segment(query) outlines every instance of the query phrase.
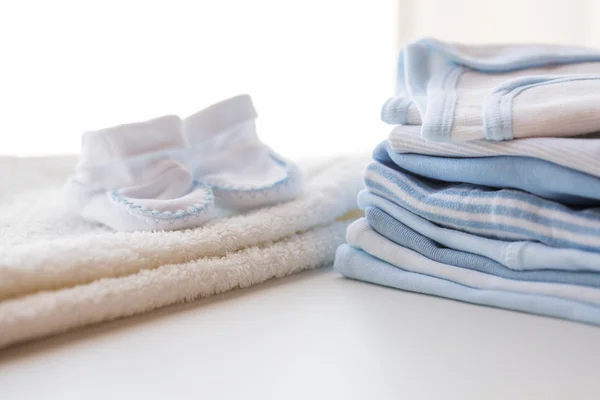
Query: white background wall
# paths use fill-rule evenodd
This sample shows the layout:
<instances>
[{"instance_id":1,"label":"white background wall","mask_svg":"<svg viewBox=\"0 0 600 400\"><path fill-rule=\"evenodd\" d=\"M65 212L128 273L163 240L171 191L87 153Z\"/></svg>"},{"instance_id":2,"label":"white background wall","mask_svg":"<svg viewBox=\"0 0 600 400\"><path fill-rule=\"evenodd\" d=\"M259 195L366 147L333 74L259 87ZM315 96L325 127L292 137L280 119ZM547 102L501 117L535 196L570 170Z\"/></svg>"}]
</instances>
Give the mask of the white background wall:
<instances>
[{"instance_id":1,"label":"white background wall","mask_svg":"<svg viewBox=\"0 0 600 400\"><path fill-rule=\"evenodd\" d=\"M379 122L379 106L392 93L397 49L403 43L424 35L468 43L533 41L568 43L600 47L600 0L307 0L297 1L265 0L22 0L0 2L0 154L34 155L78 152L80 135L84 131L176 113L185 116L226 97L245 92L252 94L259 113L259 132L262 139L284 155L296 156L365 151L384 138L389 129Z\"/></svg>"},{"instance_id":2,"label":"white background wall","mask_svg":"<svg viewBox=\"0 0 600 400\"><path fill-rule=\"evenodd\" d=\"M472 43L536 42L541 43L561 43L595 47L600 47L600 1L596 0L399 0L399 43L413 40L420 36L433 36L449 41Z\"/></svg>"},{"instance_id":3,"label":"white background wall","mask_svg":"<svg viewBox=\"0 0 600 400\"><path fill-rule=\"evenodd\" d=\"M79 151L80 135L84 131L176 113L183 117L226 97L246 92L253 96L259 114L258 127L261 138L282 154L290 156L327 154L363 150L385 137L386 128L379 121L379 107L393 90L396 44L396 0L322 0L283 1L275 0L100 0L0 1L0 154L49 154Z\"/></svg>"}]
</instances>

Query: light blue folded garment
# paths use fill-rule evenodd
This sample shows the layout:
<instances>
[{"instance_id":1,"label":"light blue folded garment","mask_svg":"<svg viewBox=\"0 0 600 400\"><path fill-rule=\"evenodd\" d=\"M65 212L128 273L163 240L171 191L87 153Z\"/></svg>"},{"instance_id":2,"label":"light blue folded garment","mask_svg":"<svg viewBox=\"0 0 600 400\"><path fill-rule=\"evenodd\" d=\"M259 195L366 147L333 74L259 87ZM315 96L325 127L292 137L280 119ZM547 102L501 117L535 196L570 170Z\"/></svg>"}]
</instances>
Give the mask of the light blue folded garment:
<instances>
[{"instance_id":1,"label":"light blue folded garment","mask_svg":"<svg viewBox=\"0 0 600 400\"><path fill-rule=\"evenodd\" d=\"M396 95L385 103L382 109L382 121L392 124L422 123L422 136L431 141L470 140L478 138L487 138L491 140L502 140L525 136L514 132L512 124L511 111L515 98L522 93L534 91L541 87L559 88L572 81L576 86L581 82L590 81L597 85L599 78L600 67L588 69L569 68L565 69L555 68L557 66L600 61L600 52L596 50L556 45L521 45L467 46L444 43L428 37L409 44L400 52L397 74ZM460 108L458 100L465 94L458 89L459 79L464 73L481 75L477 85L469 83L469 87L479 92L472 96L467 95L466 109ZM457 108L462 116L466 116L464 110L478 110L465 119L468 133L459 128L459 132L453 132L455 122ZM410 121L411 108L416 108L420 121ZM546 110L554 110L556 105L551 103L541 106ZM512 72L533 69L530 74ZM486 79L490 80L488 86L479 84ZM471 116L478 117L477 124ZM501 73L506 75L497 79ZM539 101L531 104L540 105Z\"/></svg>"},{"instance_id":2,"label":"light blue folded garment","mask_svg":"<svg viewBox=\"0 0 600 400\"><path fill-rule=\"evenodd\" d=\"M477 254L493 260L511 269L519 271L535 270L600 271L600 253L567 248L550 247L541 243L526 241L506 241L488 238L439 226L381 197L364 190L358 194L358 205L362 210L366 210L370 207L375 207L382 210L389 215L419 233L446 247L468 253Z\"/></svg>"},{"instance_id":3,"label":"light blue folded garment","mask_svg":"<svg viewBox=\"0 0 600 400\"><path fill-rule=\"evenodd\" d=\"M365 172L365 183L369 191L387 199L432 222L479 235L509 240L518 240L539 241L550 246L575 248L600 252L600 208L594 208L575 210L561 204L540 198L534 195L516 190L504 189L495 189L467 184L445 183L418 177L410 173L399 171L379 163L370 163Z\"/></svg>"},{"instance_id":4,"label":"light blue folded garment","mask_svg":"<svg viewBox=\"0 0 600 400\"><path fill-rule=\"evenodd\" d=\"M401 268L391 265L349 245L341 245L337 250L334 265L335 270L346 277L404 290L444 297L471 303L509 309L582 322L591 324L600 325L600 307L565 299L548 296L497 290L483 290L478 288L463 285L447 280L419 273L409 272Z\"/></svg>"},{"instance_id":5,"label":"light blue folded garment","mask_svg":"<svg viewBox=\"0 0 600 400\"><path fill-rule=\"evenodd\" d=\"M600 273L590 272L577 272L562 270L552 270L548 269L528 271L519 271L511 269L495 261L480 255L470 253L445 247L411 229L376 207L368 207L365 211L367 221L374 231L398 245L415 251L431 260L446 264L494 275L509 279L538 282L550 282L574 285L600 287Z\"/></svg>"},{"instance_id":6,"label":"light blue folded garment","mask_svg":"<svg viewBox=\"0 0 600 400\"><path fill-rule=\"evenodd\" d=\"M400 154L393 151L387 140L378 145L373 154L374 159L391 167L398 166L405 170L420 176L447 182L469 183L499 188L508 188L519 189L547 199L570 205L596 205L600 203L600 178L567 168L536 158L516 156L501 156L474 158L462 158L440 157L417 154Z\"/></svg>"},{"instance_id":7,"label":"light blue folded garment","mask_svg":"<svg viewBox=\"0 0 600 400\"><path fill-rule=\"evenodd\" d=\"M475 270L444 264L428 258L408 248L400 246L376 232L364 218L360 218L347 228L346 236L347 244L353 247L360 249L373 256L392 265L414 273L420 273L452 281L459 284L481 289L506 291L530 294L545 295L594 305L600 307L600 289L593 287L547 282L537 282L509 279Z\"/></svg>"}]
</instances>

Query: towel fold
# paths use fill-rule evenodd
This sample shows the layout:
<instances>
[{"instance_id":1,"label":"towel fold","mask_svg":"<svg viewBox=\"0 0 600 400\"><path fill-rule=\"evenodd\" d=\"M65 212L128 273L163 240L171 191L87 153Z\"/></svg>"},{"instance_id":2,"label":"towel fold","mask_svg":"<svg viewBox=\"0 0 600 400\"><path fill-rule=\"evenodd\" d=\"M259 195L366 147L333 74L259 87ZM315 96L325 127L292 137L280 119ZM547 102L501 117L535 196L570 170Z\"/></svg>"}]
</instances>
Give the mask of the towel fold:
<instances>
[{"instance_id":1,"label":"towel fold","mask_svg":"<svg viewBox=\"0 0 600 400\"><path fill-rule=\"evenodd\" d=\"M476 304L484 305L572 320L591 324L600 325L600 307L576 301L549 296L500 290L490 290L465 285L449 280L421 273L411 272L401 267L394 266L351 246L344 244L339 247L336 253L334 269L348 278L360 280L394 288L448 298Z\"/></svg>"},{"instance_id":2,"label":"towel fold","mask_svg":"<svg viewBox=\"0 0 600 400\"><path fill-rule=\"evenodd\" d=\"M0 200L0 299L45 290L61 288L89 282L100 278L123 276L169 263L182 263L202 257L216 257L243 248L281 239L300 231L331 222L356 206L356 195L362 186L360 175L366 164L367 157L357 156L304 162L302 168L306 180L303 192L293 201L210 222L202 227L187 231L142 232L115 232L101 225L87 223L64 209L60 190L63 179L68 175L74 162L73 158L55 158L27 160L0 158L3 174L0 193L7 193Z\"/></svg>"},{"instance_id":3,"label":"towel fold","mask_svg":"<svg viewBox=\"0 0 600 400\"><path fill-rule=\"evenodd\" d=\"M515 156L500 156L476 158L461 158L430 156L418 154L400 154L395 152L385 140L374 150L374 159L386 165L395 166L419 176L446 182L467 183L488 187L517 189L531 193L541 197L568 205L582 206L599 204L600 199L600 178L557 165L546 161L531 157Z\"/></svg>"},{"instance_id":4,"label":"towel fold","mask_svg":"<svg viewBox=\"0 0 600 400\"><path fill-rule=\"evenodd\" d=\"M399 58L396 96L386 102L382 110L382 119L389 124L420 124L422 137L432 141L461 141L478 139L501 140L529 137L560 137L580 135L600 130L600 120L597 116L600 111L600 51L566 46L533 45L466 46L450 44L426 38L409 44L402 51Z\"/></svg>"},{"instance_id":5,"label":"towel fold","mask_svg":"<svg viewBox=\"0 0 600 400\"><path fill-rule=\"evenodd\" d=\"M508 240L519 240L538 241L550 246L574 248L593 251L600 251L600 208L574 209L521 191L506 189L494 189L468 184L449 183L430 180L377 163L372 163L366 168L365 181L368 190L434 223L483 236Z\"/></svg>"},{"instance_id":6,"label":"towel fold","mask_svg":"<svg viewBox=\"0 0 600 400\"><path fill-rule=\"evenodd\" d=\"M63 332L91 324L137 314L162 307L257 284L272 278L281 277L307 269L332 263L337 246L343 242L347 222L338 222L321 227L317 227L300 234L293 234L277 242L261 246L255 246L229 253L224 256L204 257L180 264L166 264L154 269L144 269L130 275L96 280L92 282L58 290L41 292L6 300L0 302L0 348L12 344Z\"/></svg>"},{"instance_id":7,"label":"towel fold","mask_svg":"<svg viewBox=\"0 0 600 400\"><path fill-rule=\"evenodd\" d=\"M356 213L356 195L362 187L361 173L369 159L365 156L348 156L319 160L305 160L299 163L306 180L302 193L292 201L213 221L199 228L177 231L139 232L116 232L103 225L88 223L65 210L61 195L61 185L73 166L75 158L65 157L30 159L0 158L0 307L0 347L14 343L61 332L90 324L147 311L167 305L251 285L332 262L336 247L343 242L345 229Z\"/></svg>"}]
</instances>

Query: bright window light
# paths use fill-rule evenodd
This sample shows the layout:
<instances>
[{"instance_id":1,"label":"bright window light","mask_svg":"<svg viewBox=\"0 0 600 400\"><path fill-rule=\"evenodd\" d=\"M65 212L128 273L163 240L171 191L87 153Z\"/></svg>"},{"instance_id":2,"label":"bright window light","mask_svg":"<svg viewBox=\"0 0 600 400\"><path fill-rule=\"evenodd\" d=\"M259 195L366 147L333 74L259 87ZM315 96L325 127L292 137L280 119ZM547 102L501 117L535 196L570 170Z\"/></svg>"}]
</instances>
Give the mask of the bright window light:
<instances>
[{"instance_id":1,"label":"bright window light","mask_svg":"<svg viewBox=\"0 0 600 400\"><path fill-rule=\"evenodd\" d=\"M296 2L269 0L237 1L53 1L4 1L0 7L0 108L0 154L43 155L79 152L81 132L175 113L184 117L222 99L241 93L252 94L259 115L258 126L260 139L285 156L298 157L366 151L384 139L388 130L379 119L380 105L393 93L396 52L396 1L305 0Z\"/></svg>"}]
</instances>

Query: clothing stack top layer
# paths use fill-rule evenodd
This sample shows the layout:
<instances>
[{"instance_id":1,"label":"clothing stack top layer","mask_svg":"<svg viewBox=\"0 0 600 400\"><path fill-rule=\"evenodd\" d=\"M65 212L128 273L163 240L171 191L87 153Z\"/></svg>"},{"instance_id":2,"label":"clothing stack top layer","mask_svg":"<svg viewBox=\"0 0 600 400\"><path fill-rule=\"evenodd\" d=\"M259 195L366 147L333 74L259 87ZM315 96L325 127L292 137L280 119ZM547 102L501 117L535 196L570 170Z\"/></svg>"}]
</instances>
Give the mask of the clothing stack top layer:
<instances>
[{"instance_id":1,"label":"clothing stack top layer","mask_svg":"<svg viewBox=\"0 0 600 400\"><path fill-rule=\"evenodd\" d=\"M405 47L400 55L398 67L397 94L386 102L382 110L382 119L389 124L420 125L422 136L430 141L465 141L484 138L491 140L504 140L529 137L561 137L576 136L600 130L600 123L596 116L600 108L600 52L596 50L552 45L463 46L444 43L433 39L422 39Z\"/></svg>"}]
</instances>

